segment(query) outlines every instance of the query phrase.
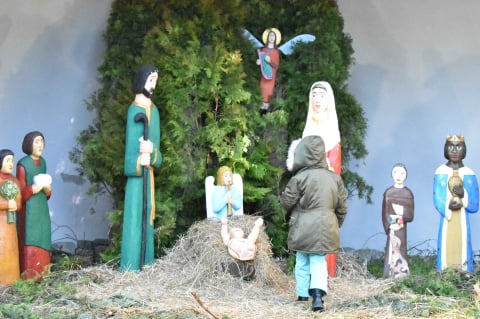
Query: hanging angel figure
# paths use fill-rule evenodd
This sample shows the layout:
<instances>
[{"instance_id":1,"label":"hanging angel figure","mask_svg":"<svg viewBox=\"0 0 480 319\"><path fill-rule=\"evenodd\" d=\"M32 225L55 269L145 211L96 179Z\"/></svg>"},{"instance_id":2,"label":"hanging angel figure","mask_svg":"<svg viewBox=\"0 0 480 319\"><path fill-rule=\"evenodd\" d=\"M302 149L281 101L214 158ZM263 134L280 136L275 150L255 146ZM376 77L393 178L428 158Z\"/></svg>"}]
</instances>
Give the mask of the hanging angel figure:
<instances>
[{"instance_id":1,"label":"hanging angel figure","mask_svg":"<svg viewBox=\"0 0 480 319\"><path fill-rule=\"evenodd\" d=\"M302 42L307 43L315 40L315 36L308 34L304 34L298 35L286 42L280 46L279 45L281 41L281 34L279 30L275 28L266 28L262 36L263 44L246 29L242 30L244 35L253 45L257 49L258 57L256 64L260 66L261 73L260 86L263 103L260 107L261 114L265 114L269 110L270 100L274 92L276 76L280 62L280 50L283 54L288 55L292 53L295 46L298 42Z\"/></svg>"}]
</instances>

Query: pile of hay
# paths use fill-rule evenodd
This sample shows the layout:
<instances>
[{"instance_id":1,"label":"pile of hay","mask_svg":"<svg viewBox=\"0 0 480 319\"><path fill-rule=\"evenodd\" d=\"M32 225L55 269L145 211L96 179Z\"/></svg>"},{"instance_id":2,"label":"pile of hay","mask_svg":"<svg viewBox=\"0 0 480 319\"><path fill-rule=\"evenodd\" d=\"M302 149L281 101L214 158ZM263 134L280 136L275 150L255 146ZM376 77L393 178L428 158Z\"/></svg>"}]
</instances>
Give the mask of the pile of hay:
<instances>
[{"instance_id":1,"label":"pile of hay","mask_svg":"<svg viewBox=\"0 0 480 319\"><path fill-rule=\"evenodd\" d=\"M183 280L182 285L188 284L191 289L195 289L203 287L206 285L217 285L220 277L229 277L226 266L232 263L237 264L242 264L230 256L222 240L220 233L221 225L220 221L212 220L203 220L191 226L187 234L179 239L173 249L159 262L166 262L177 265L181 265L181 271ZM270 287L280 289L289 289L291 282L291 277L285 274L274 260L270 241L265 231L261 231L258 239L256 243L257 249L257 254L254 261L250 262L255 269L255 284L264 287ZM229 227L237 227L242 229L247 237L253 227L255 221L258 217L244 215L240 216L233 216L229 221Z\"/></svg>"},{"instance_id":2,"label":"pile of hay","mask_svg":"<svg viewBox=\"0 0 480 319\"><path fill-rule=\"evenodd\" d=\"M141 272L121 272L108 265L87 268L69 273L62 281L75 285L77 290L74 299L86 304L96 316L122 318L128 317L163 318L162 314L169 314L168 318L220 318L225 317L238 319L247 318L310 318L319 316L331 318L343 313L346 317L365 318L399 318L398 314L394 315L389 304L385 305L374 305L373 309L359 301L380 295L391 285L391 281L377 280L369 275L365 265L360 265L352 254L339 253L337 263L338 277L329 280L329 294L325 300L327 311L321 314L311 312L311 302L296 302L294 277L284 272L279 262L273 258L270 241L263 230L257 242L257 256L254 263L256 272L255 279L247 281L230 275L223 265L232 261L221 239L220 230L222 224L218 221L203 220L194 224L184 236L180 238L167 255L144 267ZM247 235L252 228L257 217L245 215L232 218L228 226L241 227ZM37 304L31 305L37 313L46 313L56 305L51 303L47 305ZM73 303L69 303L68 309L78 314L79 308Z\"/></svg>"}]
</instances>

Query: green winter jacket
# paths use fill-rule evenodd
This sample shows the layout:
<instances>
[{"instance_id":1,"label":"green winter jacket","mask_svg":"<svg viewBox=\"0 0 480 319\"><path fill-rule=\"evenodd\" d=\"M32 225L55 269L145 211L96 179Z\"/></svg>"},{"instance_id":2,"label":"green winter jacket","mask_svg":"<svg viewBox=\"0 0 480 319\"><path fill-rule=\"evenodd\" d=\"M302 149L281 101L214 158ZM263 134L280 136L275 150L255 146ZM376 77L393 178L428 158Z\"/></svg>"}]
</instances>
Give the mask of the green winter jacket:
<instances>
[{"instance_id":1,"label":"green winter jacket","mask_svg":"<svg viewBox=\"0 0 480 319\"><path fill-rule=\"evenodd\" d=\"M295 150L292 171L293 175L280 197L280 203L291 215L289 223L288 245L289 249L306 253L334 253L338 251L340 240L340 228L347 213L347 196L343 181L339 175L329 170L326 159L325 146L323 140L320 136L307 136L301 140Z\"/></svg>"}]
</instances>

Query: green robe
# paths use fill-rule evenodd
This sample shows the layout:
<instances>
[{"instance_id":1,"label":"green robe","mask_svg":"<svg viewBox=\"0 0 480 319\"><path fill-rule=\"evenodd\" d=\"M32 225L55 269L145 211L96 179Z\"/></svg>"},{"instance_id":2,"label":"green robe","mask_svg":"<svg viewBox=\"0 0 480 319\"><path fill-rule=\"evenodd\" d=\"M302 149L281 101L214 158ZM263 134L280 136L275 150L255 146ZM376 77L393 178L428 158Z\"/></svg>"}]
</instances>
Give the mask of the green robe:
<instances>
[{"instance_id":1,"label":"green robe","mask_svg":"<svg viewBox=\"0 0 480 319\"><path fill-rule=\"evenodd\" d=\"M131 104L128 111L127 117L126 138L124 168L124 173L127 178L125 196L120 267L121 271L136 271L141 269L142 225L143 199L143 173L144 167L140 165L139 140L144 134L144 126L143 122L134 122L135 115L141 112L146 114L149 121L149 134L148 138L153 144L153 151L150 158L150 166L147 172L148 176L147 189L147 214L145 252L145 259L144 264L148 264L154 261L154 227L153 222L155 211L155 203L153 179L153 169L159 167L162 161L162 156L160 150L160 117L157 107L153 104L146 106Z\"/></svg>"},{"instance_id":2,"label":"green robe","mask_svg":"<svg viewBox=\"0 0 480 319\"><path fill-rule=\"evenodd\" d=\"M51 222L48 204L48 198L44 191L41 191L28 198L25 195L22 199L25 203L21 213L25 212L24 219L25 221L24 226L25 246L37 246L50 251L52 242L51 237ZM26 156L19 160L17 165L23 166L25 173L25 185L32 185L34 176L46 173L46 163L42 156L40 159L40 165L37 166L31 156Z\"/></svg>"}]
</instances>

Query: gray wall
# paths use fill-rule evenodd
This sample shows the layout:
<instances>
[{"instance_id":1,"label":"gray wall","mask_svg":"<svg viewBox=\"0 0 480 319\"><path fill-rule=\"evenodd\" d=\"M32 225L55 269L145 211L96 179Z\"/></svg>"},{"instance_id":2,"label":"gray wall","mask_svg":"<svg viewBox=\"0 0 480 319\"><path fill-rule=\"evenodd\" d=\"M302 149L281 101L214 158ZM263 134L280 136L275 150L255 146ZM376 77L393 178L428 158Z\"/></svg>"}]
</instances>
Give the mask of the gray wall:
<instances>
[{"instance_id":1,"label":"gray wall","mask_svg":"<svg viewBox=\"0 0 480 319\"><path fill-rule=\"evenodd\" d=\"M435 249L439 216L432 205L432 184L434 171L443 161L443 144L447 134L465 134L468 148L465 164L480 173L480 146L478 142L479 111L475 103L480 100L479 80L480 42L475 39L480 32L480 2L473 0L463 0L459 6L444 0L361 0L338 0L345 22L345 30L353 39L356 63L351 70L349 90L363 106L369 123L366 145L370 153L365 161L358 163L358 171L375 188L373 206L352 198L348 215L342 230L342 245L358 248L365 247L383 249L385 242L380 216L383 191L392 184L389 171L395 162L404 162L408 168L407 185L413 190L416 200L416 218L409 226L409 245ZM86 195L87 183L76 174L74 165L68 160L68 153L76 143L75 139L81 130L87 127L93 117L85 108L85 101L98 86L96 69L102 60L104 50L102 36L110 9L111 0L6 0L0 7L0 148L12 148L18 160L22 155L21 144L24 134L32 130L40 130L46 135L46 148L44 152L49 172L53 177L53 193L50 203L55 240L75 236L79 239L106 238L108 227L107 212L111 204L107 198L95 199ZM480 249L480 214L472 216L473 249Z\"/></svg>"},{"instance_id":2,"label":"gray wall","mask_svg":"<svg viewBox=\"0 0 480 319\"><path fill-rule=\"evenodd\" d=\"M0 105L1 109L0 148L8 148L14 151L16 161L25 155L21 152L21 144L24 136L28 131L39 130L45 135L46 145L43 155L47 162L47 171L53 176L52 195L49 204L51 212L53 237L54 241L62 241L66 238L91 239L107 237L108 225L106 211L111 205L110 200L106 198L95 199L86 195L88 184L77 175L74 165L68 160L68 153L76 144L76 138L81 130L85 129L91 121L93 115L86 111L85 102L98 86L96 69L102 61L104 50L102 36L110 10L111 0L3 0L0 9Z\"/></svg>"},{"instance_id":3,"label":"gray wall","mask_svg":"<svg viewBox=\"0 0 480 319\"><path fill-rule=\"evenodd\" d=\"M407 185L415 194L415 219L408 227L409 246L418 246L422 249L435 249L439 220L439 216L433 205L432 185L434 172L439 165L446 162L443 156L443 146L447 134L465 134L468 152L464 163L480 175L480 151L479 134L480 130L478 101L480 101L479 79L480 73L480 43L477 39L480 29L480 1L464 0L454 4L450 1L426 0L421 1L411 0L396 1L390 0L339 0L339 5L345 21L345 31L352 36L356 62L352 69L349 90L363 106L369 122L366 144L369 154L364 163L359 163L359 172L376 189L373 195L374 205L367 205L359 200L351 200L349 212L342 233L342 246L383 248L386 240L381 222L381 203L384 190L391 185L390 171L393 164L403 161L408 167ZM474 249L480 249L480 214L474 214L471 218Z\"/></svg>"}]
</instances>

